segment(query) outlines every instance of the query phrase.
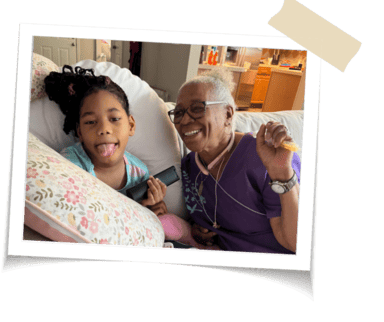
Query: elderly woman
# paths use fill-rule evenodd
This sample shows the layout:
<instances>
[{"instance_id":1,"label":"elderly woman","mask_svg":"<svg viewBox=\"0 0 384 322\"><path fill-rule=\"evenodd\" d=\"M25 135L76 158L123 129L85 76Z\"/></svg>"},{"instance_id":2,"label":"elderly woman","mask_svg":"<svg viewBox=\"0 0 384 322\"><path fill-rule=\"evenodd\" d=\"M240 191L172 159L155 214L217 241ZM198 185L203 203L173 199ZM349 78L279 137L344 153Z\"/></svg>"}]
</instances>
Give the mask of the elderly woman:
<instances>
[{"instance_id":1,"label":"elderly woman","mask_svg":"<svg viewBox=\"0 0 384 322\"><path fill-rule=\"evenodd\" d=\"M209 249L218 249L234 251L293 254L296 250L300 164L298 155L280 146L283 141L293 141L284 125L274 122L269 122L261 126L255 138L249 134L234 132L235 105L231 92L231 81L224 72L217 70L203 76L199 76L187 82L180 88L175 109L169 112L170 118L188 149L192 151L182 161L182 177L186 206L193 221L192 234L194 240L203 245L214 245Z\"/></svg>"}]
</instances>

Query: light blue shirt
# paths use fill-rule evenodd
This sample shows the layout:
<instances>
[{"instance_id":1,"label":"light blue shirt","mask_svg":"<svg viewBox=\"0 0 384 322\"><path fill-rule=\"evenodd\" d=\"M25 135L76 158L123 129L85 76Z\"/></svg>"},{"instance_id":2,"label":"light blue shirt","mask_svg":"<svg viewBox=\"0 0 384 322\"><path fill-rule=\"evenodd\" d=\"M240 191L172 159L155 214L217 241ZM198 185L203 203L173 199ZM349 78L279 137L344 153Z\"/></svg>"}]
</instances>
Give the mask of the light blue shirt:
<instances>
[{"instance_id":1,"label":"light blue shirt","mask_svg":"<svg viewBox=\"0 0 384 322\"><path fill-rule=\"evenodd\" d=\"M121 191L133 187L138 184L149 179L149 172L147 166L140 160L136 157L129 153L130 152L125 151L124 155L125 165L126 163L127 181L126 186L118 191ZM81 143L79 142L71 146L63 149L60 154L69 160L74 164L88 172L95 177L94 166L91 160L83 148Z\"/></svg>"}]
</instances>

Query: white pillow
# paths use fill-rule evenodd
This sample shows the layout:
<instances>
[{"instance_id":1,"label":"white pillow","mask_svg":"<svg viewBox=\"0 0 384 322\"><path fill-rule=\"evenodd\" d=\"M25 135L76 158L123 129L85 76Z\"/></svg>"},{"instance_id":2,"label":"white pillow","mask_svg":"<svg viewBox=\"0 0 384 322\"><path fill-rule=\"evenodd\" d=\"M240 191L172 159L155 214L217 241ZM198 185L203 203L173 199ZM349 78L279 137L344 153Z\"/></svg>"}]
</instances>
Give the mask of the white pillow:
<instances>
[{"instance_id":1,"label":"white pillow","mask_svg":"<svg viewBox=\"0 0 384 322\"><path fill-rule=\"evenodd\" d=\"M174 164L180 177L181 156L176 131L167 114L167 108L165 104L148 84L133 74L126 68L122 68L110 62L96 62L92 60L86 60L78 63L74 66L80 66L87 69L92 68L95 74L108 76L126 92L130 105L130 111L136 122L136 128L135 135L130 138L126 150L136 156L146 164L152 176ZM42 141L58 152L65 147L72 145L75 141L74 137L66 135L62 129L64 117L57 104L46 98L31 103L30 118L30 127L29 131ZM182 179L168 187L165 201L169 211L183 218L188 218L182 193Z\"/></svg>"}]
</instances>

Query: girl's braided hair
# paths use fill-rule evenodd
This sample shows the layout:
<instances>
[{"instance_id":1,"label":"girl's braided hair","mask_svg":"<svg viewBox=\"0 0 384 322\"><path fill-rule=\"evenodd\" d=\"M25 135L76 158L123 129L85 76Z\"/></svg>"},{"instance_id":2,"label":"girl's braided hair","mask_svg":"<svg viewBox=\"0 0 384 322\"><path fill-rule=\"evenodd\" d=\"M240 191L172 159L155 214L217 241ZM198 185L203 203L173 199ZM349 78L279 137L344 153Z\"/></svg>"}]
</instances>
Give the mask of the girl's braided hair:
<instances>
[{"instance_id":1,"label":"girl's braided hair","mask_svg":"<svg viewBox=\"0 0 384 322\"><path fill-rule=\"evenodd\" d=\"M56 102L65 116L63 129L66 134L73 131L75 136L77 136L77 126L79 122L80 110L84 102L85 98L94 93L104 90L114 95L118 99L129 117L129 102L125 93L120 86L115 83L107 76L95 76L93 69L84 69L78 65L74 70L71 66L65 65L61 73L55 72L51 72L44 80L45 86L45 90L50 100Z\"/></svg>"}]
</instances>

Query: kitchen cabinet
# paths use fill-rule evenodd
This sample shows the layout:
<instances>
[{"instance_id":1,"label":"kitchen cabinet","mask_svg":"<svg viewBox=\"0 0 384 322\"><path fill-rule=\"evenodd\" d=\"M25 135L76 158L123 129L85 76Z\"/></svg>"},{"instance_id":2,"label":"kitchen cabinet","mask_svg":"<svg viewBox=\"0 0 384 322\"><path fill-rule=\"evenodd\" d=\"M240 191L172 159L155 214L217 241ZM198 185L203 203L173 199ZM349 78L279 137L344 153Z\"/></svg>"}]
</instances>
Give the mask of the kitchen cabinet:
<instances>
[{"instance_id":1,"label":"kitchen cabinet","mask_svg":"<svg viewBox=\"0 0 384 322\"><path fill-rule=\"evenodd\" d=\"M241 109L245 109L249 108L252 95L256 78L257 74L257 70L248 70L242 73L239 81L238 88L235 101L238 108Z\"/></svg>"},{"instance_id":2,"label":"kitchen cabinet","mask_svg":"<svg viewBox=\"0 0 384 322\"><path fill-rule=\"evenodd\" d=\"M305 72L280 69L273 69L270 78L267 93L262 108L262 112L272 112L288 110L299 109L303 109L305 80Z\"/></svg>"},{"instance_id":3,"label":"kitchen cabinet","mask_svg":"<svg viewBox=\"0 0 384 322\"><path fill-rule=\"evenodd\" d=\"M266 96L269 84L271 72L271 68L269 67L264 67L260 66L257 71L257 74L254 85L251 100L251 104L263 104Z\"/></svg>"},{"instance_id":4,"label":"kitchen cabinet","mask_svg":"<svg viewBox=\"0 0 384 322\"><path fill-rule=\"evenodd\" d=\"M270 77L271 76L258 76L255 81L254 87L251 99L251 103L254 104L263 104L265 99L265 98L268 88Z\"/></svg>"}]
</instances>

